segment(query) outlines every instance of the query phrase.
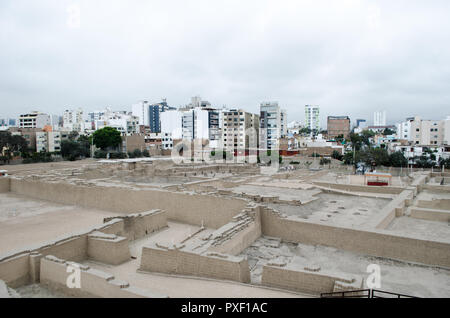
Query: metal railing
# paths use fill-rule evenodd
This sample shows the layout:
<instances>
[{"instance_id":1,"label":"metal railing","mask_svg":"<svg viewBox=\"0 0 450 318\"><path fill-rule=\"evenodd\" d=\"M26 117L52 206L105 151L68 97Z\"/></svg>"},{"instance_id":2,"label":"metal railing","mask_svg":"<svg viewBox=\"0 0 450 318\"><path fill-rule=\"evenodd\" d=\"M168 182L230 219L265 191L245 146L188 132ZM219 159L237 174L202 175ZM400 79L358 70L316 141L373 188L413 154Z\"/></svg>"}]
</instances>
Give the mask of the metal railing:
<instances>
[{"instance_id":1,"label":"metal railing","mask_svg":"<svg viewBox=\"0 0 450 318\"><path fill-rule=\"evenodd\" d=\"M396 293L385 291L373 289L363 289L359 290L353 290L338 292L325 293L321 293L320 297L323 298L419 298L414 296Z\"/></svg>"}]
</instances>

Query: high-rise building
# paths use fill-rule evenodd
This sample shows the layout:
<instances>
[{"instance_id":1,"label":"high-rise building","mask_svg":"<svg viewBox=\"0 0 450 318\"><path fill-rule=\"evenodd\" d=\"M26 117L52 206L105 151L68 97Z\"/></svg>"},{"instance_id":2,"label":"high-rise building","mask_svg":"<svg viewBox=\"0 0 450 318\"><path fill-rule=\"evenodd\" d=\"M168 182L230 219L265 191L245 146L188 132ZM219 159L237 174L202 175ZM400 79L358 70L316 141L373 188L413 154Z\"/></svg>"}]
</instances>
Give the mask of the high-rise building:
<instances>
[{"instance_id":1,"label":"high-rise building","mask_svg":"<svg viewBox=\"0 0 450 318\"><path fill-rule=\"evenodd\" d=\"M220 137L219 132L219 114L218 110L210 108L197 107L192 109L186 109L182 110L182 138L190 140L201 139L210 141L210 145L215 145L212 147L217 147L217 143Z\"/></svg>"},{"instance_id":2,"label":"high-rise building","mask_svg":"<svg viewBox=\"0 0 450 318\"><path fill-rule=\"evenodd\" d=\"M386 111L380 111L378 112L374 112L374 121L373 126L377 127L386 126Z\"/></svg>"},{"instance_id":3,"label":"high-rise building","mask_svg":"<svg viewBox=\"0 0 450 318\"><path fill-rule=\"evenodd\" d=\"M50 115L42 113L36 111L29 114L26 114L20 115L19 120L19 128L38 128L42 129L46 126L51 125L51 119Z\"/></svg>"},{"instance_id":4,"label":"high-rise building","mask_svg":"<svg viewBox=\"0 0 450 318\"><path fill-rule=\"evenodd\" d=\"M281 109L278 104L278 102L263 102L260 106L260 125L259 138L260 140L259 147L263 149L279 149L279 139L285 137L287 133L287 118L286 111Z\"/></svg>"},{"instance_id":5,"label":"high-rise building","mask_svg":"<svg viewBox=\"0 0 450 318\"><path fill-rule=\"evenodd\" d=\"M328 136L329 138L333 138L337 137L341 135L345 138L349 138L348 137L350 133L350 118L347 116L328 116L327 121L327 130Z\"/></svg>"},{"instance_id":6,"label":"high-rise building","mask_svg":"<svg viewBox=\"0 0 450 318\"><path fill-rule=\"evenodd\" d=\"M416 116L413 121L412 119L406 121L410 123L410 131L408 140L414 144L419 145L441 145L445 144L445 120L440 120L436 121L430 120L422 120L420 117Z\"/></svg>"},{"instance_id":7,"label":"high-rise building","mask_svg":"<svg viewBox=\"0 0 450 318\"><path fill-rule=\"evenodd\" d=\"M244 155L246 150L253 148L258 148L258 140L260 119L259 115L253 114L240 109L231 109L233 110L224 111L223 114L222 140L221 141L223 149L233 152L240 155Z\"/></svg>"},{"instance_id":8,"label":"high-rise building","mask_svg":"<svg viewBox=\"0 0 450 318\"><path fill-rule=\"evenodd\" d=\"M63 114L63 128L73 131L81 132L84 130L84 126L83 109L79 108L75 110L65 110Z\"/></svg>"},{"instance_id":9,"label":"high-rise building","mask_svg":"<svg viewBox=\"0 0 450 318\"><path fill-rule=\"evenodd\" d=\"M305 108L305 128L309 128L311 130L312 134L316 134L320 132L320 107L317 105L306 105Z\"/></svg>"},{"instance_id":10,"label":"high-rise building","mask_svg":"<svg viewBox=\"0 0 450 318\"><path fill-rule=\"evenodd\" d=\"M139 117L139 125L145 126L149 127L152 133L161 133L161 113L169 110L173 110L176 108L168 106L166 99L163 99L161 103L151 104L147 101L143 101L136 104L132 106L132 112L133 116Z\"/></svg>"},{"instance_id":11,"label":"high-rise building","mask_svg":"<svg viewBox=\"0 0 450 318\"><path fill-rule=\"evenodd\" d=\"M356 122L356 128L363 128L367 127L367 123L366 119L357 119Z\"/></svg>"},{"instance_id":12,"label":"high-rise building","mask_svg":"<svg viewBox=\"0 0 450 318\"><path fill-rule=\"evenodd\" d=\"M146 126L150 126L149 106L150 106L149 102L147 101L142 101L138 103L133 105L132 106L132 115L138 117L139 119L139 125Z\"/></svg>"}]
</instances>

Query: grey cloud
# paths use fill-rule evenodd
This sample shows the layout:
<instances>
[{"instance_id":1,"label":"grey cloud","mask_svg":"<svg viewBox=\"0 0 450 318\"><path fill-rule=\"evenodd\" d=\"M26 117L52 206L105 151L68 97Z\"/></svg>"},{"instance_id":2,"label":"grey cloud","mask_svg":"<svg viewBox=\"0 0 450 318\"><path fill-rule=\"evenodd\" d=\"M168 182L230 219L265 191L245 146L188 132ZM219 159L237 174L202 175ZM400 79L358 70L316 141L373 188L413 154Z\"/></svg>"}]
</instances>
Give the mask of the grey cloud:
<instances>
[{"instance_id":1,"label":"grey cloud","mask_svg":"<svg viewBox=\"0 0 450 318\"><path fill-rule=\"evenodd\" d=\"M391 122L413 115L437 118L450 115L449 78L450 36L449 1L388 1L350 0L336 1L264 0L232 1L178 0L167 1L83 0L3 0L0 5L0 117L16 116L20 113L35 109L59 114L67 107L83 107L90 110L110 105L117 109L126 108L139 99L157 100L166 96L170 103L177 106L187 103L191 96L199 94L218 106L224 105L242 107L254 112L258 111L258 103L266 99L277 100L288 112L289 120L303 120L304 104L320 104L323 118L327 115L350 115L353 120L361 117L371 120L373 111L386 109ZM67 7L79 3L81 11L81 27L73 30L67 26Z\"/></svg>"}]
</instances>

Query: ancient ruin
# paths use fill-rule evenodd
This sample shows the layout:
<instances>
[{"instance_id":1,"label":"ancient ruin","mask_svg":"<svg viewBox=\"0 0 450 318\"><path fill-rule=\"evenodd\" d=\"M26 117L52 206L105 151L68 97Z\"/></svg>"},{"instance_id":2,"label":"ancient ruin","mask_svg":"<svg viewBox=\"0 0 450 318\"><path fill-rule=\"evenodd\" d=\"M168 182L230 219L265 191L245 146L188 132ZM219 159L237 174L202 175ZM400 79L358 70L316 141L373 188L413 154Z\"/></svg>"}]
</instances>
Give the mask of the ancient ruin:
<instances>
[{"instance_id":1,"label":"ancient ruin","mask_svg":"<svg viewBox=\"0 0 450 318\"><path fill-rule=\"evenodd\" d=\"M11 167L7 176L0 177L0 296L6 297L316 297L323 293L368 289L371 263L379 266L381 273L381 290L419 297L450 297L450 173L415 171L392 171L393 179L388 187L365 186L364 176L354 175L345 169L331 166L323 169L312 169L301 164L289 166L273 175L263 174L258 164L209 164L198 162L175 164L169 159L136 159L52 163ZM81 275L81 286L72 289L67 278L76 271Z\"/></svg>"}]
</instances>

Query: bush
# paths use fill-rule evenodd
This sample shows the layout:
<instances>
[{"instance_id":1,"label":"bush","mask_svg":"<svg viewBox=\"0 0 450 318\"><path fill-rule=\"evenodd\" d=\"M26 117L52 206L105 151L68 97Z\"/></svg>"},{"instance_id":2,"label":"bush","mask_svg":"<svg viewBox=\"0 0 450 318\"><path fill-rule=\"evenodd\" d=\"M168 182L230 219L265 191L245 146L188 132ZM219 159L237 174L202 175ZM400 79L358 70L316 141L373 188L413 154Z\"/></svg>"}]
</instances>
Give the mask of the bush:
<instances>
[{"instance_id":1,"label":"bush","mask_svg":"<svg viewBox=\"0 0 450 318\"><path fill-rule=\"evenodd\" d=\"M324 165L332 163L331 162L331 160L327 158L321 158L320 163L320 165Z\"/></svg>"},{"instance_id":2,"label":"bush","mask_svg":"<svg viewBox=\"0 0 450 318\"><path fill-rule=\"evenodd\" d=\"M337 160L342 161L344 156L338 151L334 150L331 156L332 158Z\"/></svg>"},{"instance_id":3,"label":"bush","mask_svg":"<svg viewBox=\"0 0 450 318\"><path fill-rule=\"evenodd\" d=\"M103 158L107 158L107 152L103 150L97 150L99 151L95 151L94 156L94 158L100 159Z\"/></svg>"},{"instance_id":4,"label":"bush","mask_svg":"<svg viewBox=\"0 0 450 318\"><path fill-rule=\"evenodd\" d=\"M136 148L133 152L134 157L137 158L141 158L143 156L141 150L137 149Z\"/></svg>"},{"instance_id":5,"label":"bush","mask_svg":"<svg viewBox=\"0 0 450 318\"><path fill-rule=\"evenodd\" d=\"M127 158L127 154L122 152L111 152L110 155L110 159L123 159Z\"/></svg>"},{"instance_id":6,"label":"bush","mask_svg":"<svg viewBox=\"0 0 450 318\"><path fill-rule=\"evenodd\" d=\"M297 161L291 161L290 164L294 165L298 165L301 163Z\"/></svg>"},{"instance_id":7,"label":"bush","mask_svg":"<svg viewBox=\"0 0 450 318\"><path fill-rule=\"evenodd\" d=\"M148 150L146 148L142 153L143 156L146 157L150 157L150 154Z\"/></svg>"},{"instance_id":8,"label":"bush","mask_svg":"<svg viewBox=\"0 0 450 318\"><path fill-rule=\"evenodd\" d=\"M22 163L27 164L31 163L48 162L52 162L54 161L52 155L52 153L46 152L35 152L23 159Z\"/></svg>"}]
</instances>

